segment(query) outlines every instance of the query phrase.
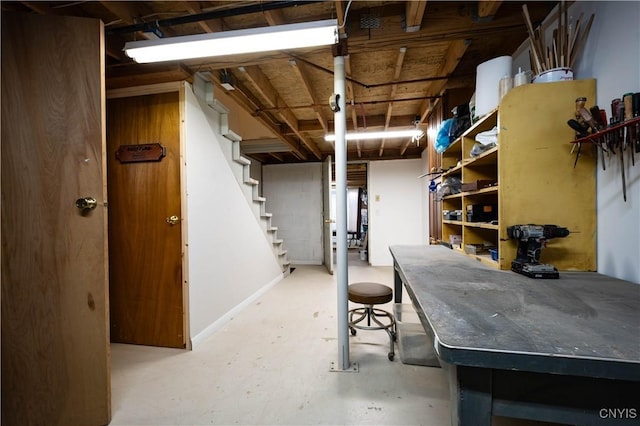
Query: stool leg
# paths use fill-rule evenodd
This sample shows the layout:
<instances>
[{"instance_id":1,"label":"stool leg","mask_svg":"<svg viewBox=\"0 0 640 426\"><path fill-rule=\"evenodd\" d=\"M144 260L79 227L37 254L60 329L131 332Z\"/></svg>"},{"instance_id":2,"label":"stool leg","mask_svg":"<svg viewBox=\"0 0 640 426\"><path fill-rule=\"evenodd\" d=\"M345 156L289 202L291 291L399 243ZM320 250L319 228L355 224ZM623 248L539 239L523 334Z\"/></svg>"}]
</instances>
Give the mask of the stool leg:
<instances>
[{"instance_id":1,"label":"stool leg","mask_svg":"<svg viewBox=\"0 0 640 426\"><path fill-rule=\"evenodd\" d=\"M356 335L356 328L365 329L384 329L388 335L390 340L390 349L388 355L389 360L393 361L395 357L394 343L397 338L396 322L392 314L381 309L374 308L374 305L365 305L364 307L352 309L349 312L349 328L352 335ZM378 319L378 317L385 317L389 320L389 324L385 324ZM366 317L367 321L367 326L358 326L357 324L363 321ZM371 324L372 320L378 327L372 327ZM358 316L354 321L354 316L358 315Z\"/></svg>"},{"instance_id":2,"label":"stool leg","mask_svg":"<svg viewBox=\"0 0 640 426\"><path fill-rule=\"evenodd\" d=\"M386 331L389 336L390 340L390 350L388 354L389 361L393 361L394 357L395 357L394 344L397 335L396 330L396 324L395 320L391 314L383 310L372 309L372 317L373 321ZM388 318L390 322L388 325L383 324L380 320L378 320L377 316L383 316Z\"/></svg>"}]
</instances>

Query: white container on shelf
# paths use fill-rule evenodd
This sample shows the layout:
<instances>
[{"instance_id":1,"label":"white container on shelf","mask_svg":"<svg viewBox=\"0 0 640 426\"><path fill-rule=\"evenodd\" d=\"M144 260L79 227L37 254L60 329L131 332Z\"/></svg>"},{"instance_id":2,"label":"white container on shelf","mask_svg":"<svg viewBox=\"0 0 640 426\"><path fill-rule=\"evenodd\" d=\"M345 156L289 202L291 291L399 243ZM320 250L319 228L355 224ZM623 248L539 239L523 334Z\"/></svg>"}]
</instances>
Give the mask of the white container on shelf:
<instances>
[{"instance_id":1,"label":"white container on shelf","mask_svg":"<svg viewBox=\"0 0 640 426\"><path fill-rule=\"evenodd\" d=\"M544 71L534 76L532 80L532 83L557 82L560 81L566 81L573 80L573 72L571 68L563 67L559 68L555 68Z\"/></svg>"},{"instance_id":2,"label":"white container on shelf","mask_svg":"<svg viewBox=\"0 0 640 426\"><path fill-rule=\"evenodd\" d=\"M529 79L531 74L531 71L523 71L520 67L518 73L515 74L514 79L514 87L517 87L522 85L530 83Z\"/></svg>"},{"instance_id":3,"label":"white container on shelf","mask_svg":"<svg viewBox=\"0 0 640 426\"><path fill-rule=\"evenodd\" d=\"M475 116L482 117L497 107L500 99L499 87L499 83L502 78L506 76L511 76L512 60L512 56L501 56L485 62L477 66L476 77L476 93Z\"/></svg>"}]
</instances>

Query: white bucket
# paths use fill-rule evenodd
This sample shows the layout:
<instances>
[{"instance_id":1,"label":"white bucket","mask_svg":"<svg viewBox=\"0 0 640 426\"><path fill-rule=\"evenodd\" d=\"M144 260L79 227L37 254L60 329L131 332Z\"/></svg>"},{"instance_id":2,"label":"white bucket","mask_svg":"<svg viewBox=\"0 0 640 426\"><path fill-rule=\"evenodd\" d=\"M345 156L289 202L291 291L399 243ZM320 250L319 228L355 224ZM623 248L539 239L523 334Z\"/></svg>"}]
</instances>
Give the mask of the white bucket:
<instances>
[{"instance_id":1,"label":"white bucket","mask_svg":"<svg viewBox=\"0 0 640 426\"><path fill-rule=\"evenodd\" d=\"M476 79L476 92L475 115L481 117L492 111L498 104L500 100L499 81L505 76L511 76L512 60L512 56L501 56L485 62L477 66Z\"/></svg>"},{"instance_id":2,"label":"white bucket","mask_svg":"<svg viewBox=\"0 0 640 426\"><path fill-rule=\"evenodd\" d=\"M551 82L566 81L573 80L573 72L571 68L561 67L563 68L556 68L547 70L540 73L533 77L532 83L538 83Z\"/></svg>"}]
</instances>

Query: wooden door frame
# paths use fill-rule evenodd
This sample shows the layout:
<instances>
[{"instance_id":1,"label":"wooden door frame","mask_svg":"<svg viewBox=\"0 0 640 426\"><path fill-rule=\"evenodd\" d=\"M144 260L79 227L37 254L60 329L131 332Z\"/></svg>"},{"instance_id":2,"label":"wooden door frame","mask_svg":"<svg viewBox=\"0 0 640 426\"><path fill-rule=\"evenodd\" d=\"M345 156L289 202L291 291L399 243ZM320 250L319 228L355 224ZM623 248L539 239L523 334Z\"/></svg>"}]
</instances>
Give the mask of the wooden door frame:
<instances>
[{"instance_id":1,"label":"wooden door frame","mask_svg":"<svg viewBox=\"0 0 640 426\"><path fill-rule=\"evenodd\" d=\"M323 221L322 225L323 233L323 260L329 274L334 275L334 270L333 265L334 261L333 248L333 237L331 229L331 224L333 220L331 216L331 204L332 198L331 194L332 182L332 156L328 155L322 163L322 172L323 180L322 184L323 198ZM329 219L326 215L328 211ZM327 224L327 220L331 221Z\"/></svg>"},{"instance_id":2,"label":"wooden door frame","mask_svg":"<svg viewBox=\"0 0 640 426\"><path fill-rule=\"evenodd\" d=\"M180 174L181 210L180 214L182 219L180 222L181 232L182 274L183 316L183 334L185 342L185 350L192 350L192 344L190 332L190 319L189 310L188 245L187 234L188 226L187 215L188 213L186 192L186 162L185 158L186 140L186 126L183 125L186 119L186 98L185 91L190 89L189 83L184 81L171 82L117 89L108 90L106 94L107 100L112 99L158 94L178 92L179 96L180 134L179 150Z\"/></svg>"}]
</instances>

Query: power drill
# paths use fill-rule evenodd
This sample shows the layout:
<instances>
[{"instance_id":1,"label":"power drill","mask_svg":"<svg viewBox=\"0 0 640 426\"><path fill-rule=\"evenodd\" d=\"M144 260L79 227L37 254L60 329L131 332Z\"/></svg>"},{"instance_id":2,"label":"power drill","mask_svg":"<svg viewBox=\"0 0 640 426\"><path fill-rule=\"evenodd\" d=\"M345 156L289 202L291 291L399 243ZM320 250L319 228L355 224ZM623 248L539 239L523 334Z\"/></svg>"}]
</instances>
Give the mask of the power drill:
<instances>
[{"instance_id":1,"label":"power drill","mask_svg":"<svg viewBox=\"0 0 640 426\"><path fill-rule=\"evenodd\" d=\"M567 228L559 227L555 225L538 225L528 224L526 225L516 225L507 227L507 233L509 238L519 240L516 259L512 261L511 266L512 271L534 278L550 279L559 278L558 270L552 265L540 263L541 248L546 247L546 241L555 238L559 238L568 236L570 232Z\"/></svg>"}]
</instances>

